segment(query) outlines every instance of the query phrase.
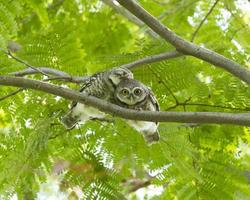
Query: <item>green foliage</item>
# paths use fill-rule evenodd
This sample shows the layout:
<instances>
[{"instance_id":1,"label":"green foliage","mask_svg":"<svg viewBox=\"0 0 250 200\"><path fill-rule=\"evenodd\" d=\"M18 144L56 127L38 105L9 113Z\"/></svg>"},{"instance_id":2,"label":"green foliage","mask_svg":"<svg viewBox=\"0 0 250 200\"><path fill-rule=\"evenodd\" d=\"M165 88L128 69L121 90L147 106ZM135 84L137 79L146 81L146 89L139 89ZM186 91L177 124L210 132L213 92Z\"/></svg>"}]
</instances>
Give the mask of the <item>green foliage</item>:
<instances>
[{"instance_id":1,"label":"green foliage","mask_svg":"<svg viewBox=\"0 0 250 200\"><path fill-rule=\"evenodd\" d=\"M159 129L161 139L159 143L147 146L142 136L127 125L124 120L115 118L113 123L93 121L68 132L60 123L60 118L68 109L69 101L47 94L29 90L25 90L0 102L0 198L9 199L16 193L19 199L34 199L43 185L52 177L60 177L60 190L66 193L78 186L83 193L83 199L137 199L137 195L128 192L132 186L128 184L130 180L137 179L146 180L149 174L155 174L149 183L162 188L162 194L151 199L205 199L248 199L250 192L245 173L250 171L249 149L250 129L246 127L223 125L212 125L161 123ZM74 0L49 0L45 1L35 0L0 0L0 49L6 49L9 41L14 41L21 45L21 49L14 55L35 66L43 66L61 70L73 75L82 76L126 63L151 55L173 50L171 46L162 40L153 38L148 35L146 26L138 27L100 1ZM194 111L245 112L250 110L250 87L225 71L202 61L191 57L181 57L142 66L133 70L135 78L150 86L160 102L161 110L182 111ZM196 43L216 51L244 65L249 61L249 27L241 16L242 11L238 9L234 1L223 0L219 3L203 25L195 38ZM193 33L214 2L191 0L184 1L174 0L144 0L140 2L146 9L183 38L190 40ZM0 75L25 69L25 66L8 57L0 50ZM0 86L0 98L14 91L14 88ZM53 83L78 89L77 85L54 81ZM41 75L30 75L35 79L42 79ZM232 13L226 20L225 12Z\"/></svg>"}]
</instances>

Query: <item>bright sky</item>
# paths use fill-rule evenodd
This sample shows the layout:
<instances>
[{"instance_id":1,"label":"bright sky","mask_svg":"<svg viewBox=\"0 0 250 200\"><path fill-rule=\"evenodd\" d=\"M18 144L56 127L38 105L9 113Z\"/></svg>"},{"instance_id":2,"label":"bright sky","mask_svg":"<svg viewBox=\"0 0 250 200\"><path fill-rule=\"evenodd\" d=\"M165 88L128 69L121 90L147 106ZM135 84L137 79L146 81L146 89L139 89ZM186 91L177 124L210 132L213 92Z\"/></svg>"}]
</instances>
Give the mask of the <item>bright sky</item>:
<instances>
[{"instance_id":1,"label":"bright sky","mask_svg":"<svg viewBox=\"0 0 250 200\"><path fill-rule=\"evenodd\" d=\"M237 5L238 5L240 9L242 9L244 16L245 14L244 18L246 21L247 19L249 23L250 19L250 1L248 0L237 0Z\"/></svg>"}]
</instances>

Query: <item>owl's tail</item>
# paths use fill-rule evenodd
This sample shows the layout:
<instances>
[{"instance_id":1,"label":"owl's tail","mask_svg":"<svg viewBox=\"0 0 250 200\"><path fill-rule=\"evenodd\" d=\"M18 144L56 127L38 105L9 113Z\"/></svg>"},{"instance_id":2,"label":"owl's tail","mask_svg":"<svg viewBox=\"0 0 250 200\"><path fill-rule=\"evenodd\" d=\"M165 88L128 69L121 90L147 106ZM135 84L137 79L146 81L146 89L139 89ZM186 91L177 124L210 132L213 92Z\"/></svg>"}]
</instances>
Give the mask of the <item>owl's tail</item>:
<instances>
[{"instance_id":1,"label":"owl's tail","mask_svg":"<svg viewBox=\"0 0 250 200\"><path fill-rule=\"evenodd\" d=\"M158 130L155 131L157 132L151 133L153 132L148 133L150 132L144 132L144 133L143 136L144 134L144 139L145 139L148 145L150 145L154 143L159 141L160 140L160 136Z\"/></svg>"},{"instance_id":2,"label":"owl's tail","mask_svg":"<svg viewBox=\"0 0 250 200\"><path fill-rule=\"evenodd\" d=\"M72 129L74 128L78 121L78 119L74 116L73 115L72 111L69 111L66 115L62 117L61 121L63 125L64 125L66 129Z\"/></svg>"}]
</instances>

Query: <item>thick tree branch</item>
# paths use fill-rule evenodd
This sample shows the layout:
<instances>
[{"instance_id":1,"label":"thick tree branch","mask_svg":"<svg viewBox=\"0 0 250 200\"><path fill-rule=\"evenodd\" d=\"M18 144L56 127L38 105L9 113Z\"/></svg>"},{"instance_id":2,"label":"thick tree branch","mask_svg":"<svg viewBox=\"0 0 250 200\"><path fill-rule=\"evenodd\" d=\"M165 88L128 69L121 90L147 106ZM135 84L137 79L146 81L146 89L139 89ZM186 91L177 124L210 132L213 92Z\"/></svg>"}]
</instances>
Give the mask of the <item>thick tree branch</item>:
<instances>
[{"instance_id":1,"label":"thick tree branch","mask_svg":"<svg viewBox=\"0 0 250 200\"><path fill-rule=\"evenodd\" d=\"M250 113L227 113L205 112L163 112L141 111L139 112L134 110L126 109L102 100L70 89L46 83L39 81L18 77L0 76L0 85L11 86L37 90L63 97L63 98L83 103L87 105L95 107L100 110L107 113L112 114L116 116L128 119L148 121L161 122L171 122L194 123L205 123L226 124L230 124L250 126Z\"/></svg>"},{"instance_id":2,"label":"thick tree branch","mask_svg":"<svg viewBox=\"0 0 250 200\"><path fill-rule=\"evenodd\" d=\"M216 0L208 12L200 23L195 31L192 36L191 41L192 42L193 42L200 29L208 17L212 12L219 1L220 0Z\"/></svg>"},{"instance_id":3,"label":"thick tree branch","mask_svg":"<svg viewBox=\"0 0 250 200\"><path fill-rule=\"evenodd\" d=\"M148 64L164 60L178 57L183 56L182 54L176 51L169 51L171 52L167 52L151 56L150 56L137 60L130 63L125 64L120 66L121 67L125 67L129 69L133 69L139 66L146 64Z\"/></svg>"},{"instance_id":4,"label":"thick tree branch","mask_svg":"<svg viewBox=\"0 0 250 200\"><path fill-rule=\"evenodd\" d=\"M120 4L140 19L163 38L172 45L180 52L187 55L191 55L198 58L208 62L214 65L222 68L229 72L235 76L249 84L250 84L250 71L243 67L239 64L215 52L205 48L199 46L181 38L181 37L174 33L139 5L132 0L117 0Z\"/></svg>"}]
</instances>

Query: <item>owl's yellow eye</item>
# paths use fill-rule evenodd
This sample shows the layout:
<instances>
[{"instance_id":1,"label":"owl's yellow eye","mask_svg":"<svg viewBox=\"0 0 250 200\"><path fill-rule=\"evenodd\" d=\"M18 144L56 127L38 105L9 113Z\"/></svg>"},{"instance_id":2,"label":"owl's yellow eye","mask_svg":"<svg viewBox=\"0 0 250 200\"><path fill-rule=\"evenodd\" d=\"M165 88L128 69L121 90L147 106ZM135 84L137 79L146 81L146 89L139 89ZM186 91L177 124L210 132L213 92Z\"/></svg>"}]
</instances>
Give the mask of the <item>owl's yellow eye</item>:
<instances>
[{"instance_id":1,"label":"owl's yellow eye","mask_svg":"<svg viewBox=\"0 0 250 200\"><path fill-rule=\"evenodd\" d=\"M138 88L134 90L134 94L136 95L140 95L142 92L142 90Z\"/></svg>"},{"instance_id":2,"label":"owl's yellow eye","mask_svg":"<svg viewBox=\"0 0 250 200\"><path fill-rule=\"evenodd\" d=\"M121 91L123 95L128 95L129 93L130 92L126 89L124 89Z\"/></svg>"}]
</instances>

